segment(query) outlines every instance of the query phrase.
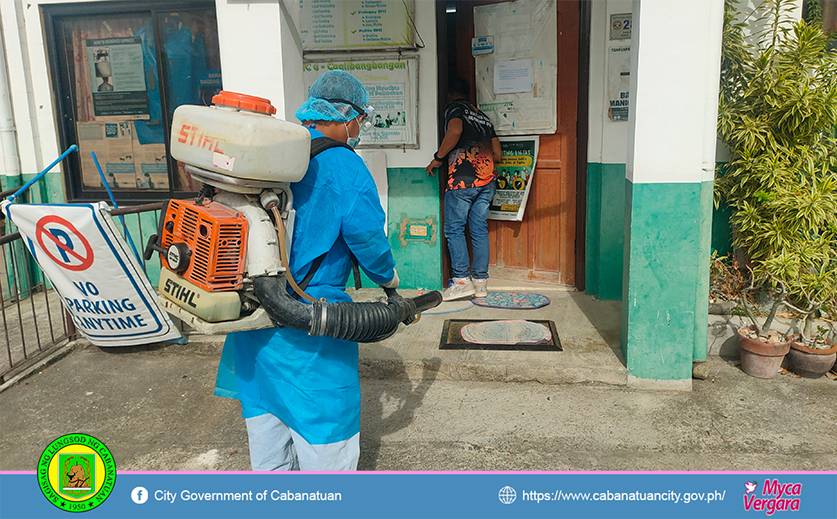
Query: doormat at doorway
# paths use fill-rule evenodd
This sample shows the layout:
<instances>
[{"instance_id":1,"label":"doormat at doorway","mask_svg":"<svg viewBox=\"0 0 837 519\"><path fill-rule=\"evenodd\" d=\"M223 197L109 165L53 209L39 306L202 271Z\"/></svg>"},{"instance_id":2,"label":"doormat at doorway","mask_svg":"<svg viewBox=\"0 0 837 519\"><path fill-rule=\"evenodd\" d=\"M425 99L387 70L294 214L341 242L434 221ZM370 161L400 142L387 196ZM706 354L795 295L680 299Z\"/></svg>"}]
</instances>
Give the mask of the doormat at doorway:
<instances>
[{"instance_id":1,"label":"doormat at doorway","mask_svg":"<svg viewBox=\"0 0 837 519\"><path fill-rule=\"evenodd\" d=\"M489 292L486 297L474 299L473 303L479 306L496 308L519 309L535 309L550 305L550 299L546 296L534 293L508 292Z\"/></svg>"},{"instance_id":2,"label":"doormat at doorway","mask_svg":"<svg viewBox=\"0 0 837 519\"><path fill-rule=\"evenodd\" d=\"M553 321L549 320L538 320L524 321L528 323L541 325L547 329L542 337L550 337L540 342L528 342L534 337L518 327L516 331L525 333L516 333L513 328L505 326L511 332L508 337L510 342L514 340L523 340L521 342L501 343L495 341L504 339L501 331L497 333L505 325L499 324L495 330L485 333L472 333L471 329L464 332L473 340L478 340L482 342L470 342L463 337L463 328L472 324L508 323L510 321L453 319L445 320L442 331L439 349L450 350L467 350L530 351L563 351L559 337Z\"/></svg>"}]
</instances>

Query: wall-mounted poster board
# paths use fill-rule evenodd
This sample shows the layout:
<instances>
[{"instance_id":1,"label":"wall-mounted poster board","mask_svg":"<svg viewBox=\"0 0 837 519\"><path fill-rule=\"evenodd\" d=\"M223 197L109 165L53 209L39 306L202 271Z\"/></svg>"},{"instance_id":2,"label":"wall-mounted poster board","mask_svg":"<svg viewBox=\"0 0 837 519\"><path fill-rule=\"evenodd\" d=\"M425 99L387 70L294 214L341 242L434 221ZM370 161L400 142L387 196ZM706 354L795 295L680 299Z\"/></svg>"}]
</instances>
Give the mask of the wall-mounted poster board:
<instances>
[{"instance_id":1,"label":"wall-mounted poster board","mask_svg":"<svg viewBox=\"0 0 837 519\"><path fill-rule=\"evenodd\" d=\"M301 35L304 51L334 51L354 49L379 49L413 47L413 41L410 20L412 16L413 0L300 0L301 14Z\"/></svg>"},{"instance_id":2,"label":"wall-mounted poster board","mask_svg":"<svg viewBox=\"0 0 837 519\"><path fill-rule=\"evenodd\" d=\"M534 175L539 147L539 136L516 137L500 137L503 159L494 165L498 174L495 194L488 211L488 219L515 221L522 221Z\"/></svg>"},{"instance_id":3,"label":"wall-mounted poster board","mask_svg":"<svg viewBox=\"0 0 837 519\"><path fill-rule=\"evenodd\" d=\"M517 0L519 1L474 7L475 38L493 37L494 53L475 56L477 102L479 108L493 121L497 135L543 134L555 133L557 126L557 14L555 0Z\"/></svg>"},{"instance_id":4,"label":"wall-mounted poster board","mask_svg":"<svg viewBox=\"0 0 837 519\"><path fill-rule=\"evenodd\" d=\"M306 92L319 76L331 70L343 70L350 73L363 83L370 95L370 105L376 110L372 130L362 134L359 149L370 148L418 148L418 128L417 117L418 95L418 57L372 56L365 56L361 59L351 60L326 58L314 60L306 59L303 66L303 80Z\"/></svg>"}]
</instances>

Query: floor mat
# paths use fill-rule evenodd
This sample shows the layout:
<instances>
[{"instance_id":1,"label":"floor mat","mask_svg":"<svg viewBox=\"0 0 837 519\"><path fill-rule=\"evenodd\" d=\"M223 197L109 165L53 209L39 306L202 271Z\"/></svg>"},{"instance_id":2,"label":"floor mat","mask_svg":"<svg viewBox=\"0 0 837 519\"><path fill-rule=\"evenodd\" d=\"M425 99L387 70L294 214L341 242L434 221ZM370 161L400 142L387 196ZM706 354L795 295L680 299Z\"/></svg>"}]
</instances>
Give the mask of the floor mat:
<instances>
[{"instance_id":1,"label":"floor mat","mask_svg":"<svg viewBox=\"0 0 837 519\"><path fill-rule=\"evenodd\" d=\"M551 338L551 332L549 328L542 324L524 320L501 320L497 321L487 321L468 324L461 329L462 338L468 342L472 343L509 345L524 344L543 344L549 342Z\"/></svg>"},{"instance_id":2,"label":"floor mat","mask_svg":"<svg viewBox=\"0 0 837 519\"><path fill-rule=\"evenodd\" d=\"M546 296L534 293L508 292L489 292L486 297L474 299L473 303L479 306L497 308L520 309L535 309L550 305L550 299Z\"/></svg>"},{"instance_id":3,"label":"floor mat","mask_svg":"<svg viewBox=\"0 0 837 519\"><path fill-rule=\"evenodd\" d=\"M479 343L469 342L462 337L462 329L469 324L488 322L499 322L495 320L467 320L453 319L444 321L439 349L460 350L466 349L483 350L516 351L563 351L554 322L550 320L532 320L528 322L542 324L548 328L551 336L548 341L536 344L526 342L511 344Z\"/></svg>"}]
</instances>

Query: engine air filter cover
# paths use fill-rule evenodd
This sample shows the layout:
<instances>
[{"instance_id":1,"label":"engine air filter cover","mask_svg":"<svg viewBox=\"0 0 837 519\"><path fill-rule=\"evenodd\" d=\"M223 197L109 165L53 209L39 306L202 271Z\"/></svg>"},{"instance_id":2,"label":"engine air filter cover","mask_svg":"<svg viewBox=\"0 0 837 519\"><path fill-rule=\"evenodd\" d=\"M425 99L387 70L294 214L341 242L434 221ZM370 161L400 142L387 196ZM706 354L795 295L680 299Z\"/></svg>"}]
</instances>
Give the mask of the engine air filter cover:
<instances>
[{"instance_id":1,"label":"engine air filter cover","mask_svg":"<svg viewBox=\"0 0 837 519\"><path fill-rule=\"evenodd\" d=\"M247 244L248 223L242 214L216 202L210 202L200 205L193 201L181 200L170 200L166 207L162 229L161 245L168 253L161 255L164 266L180 274L187 280L208 291L221 291L238 290L242 288L243 282ZM169 261L169 255L173 258L174 266ZM188 264L184 270L184 263Z\"/></svg>"}]
</instances>

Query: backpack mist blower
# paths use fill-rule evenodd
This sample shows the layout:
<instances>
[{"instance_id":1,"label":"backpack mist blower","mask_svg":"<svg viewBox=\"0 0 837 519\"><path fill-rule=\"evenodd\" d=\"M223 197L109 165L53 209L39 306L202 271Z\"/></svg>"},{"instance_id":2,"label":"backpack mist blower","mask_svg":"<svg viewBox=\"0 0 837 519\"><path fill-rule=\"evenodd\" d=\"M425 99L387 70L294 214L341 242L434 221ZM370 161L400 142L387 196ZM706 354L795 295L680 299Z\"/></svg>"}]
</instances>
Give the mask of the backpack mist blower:
<instances>
[{"instance_id":1,"label":"backpack mist blower","mask_svg":"<svg viewBox=\"0 0 837 519\"><path fill-rule=\"evenodd\" d=\"M290 274L288 260L294 221L293 197L289 184L304 177L311 154L341 143L335 141L311 143L310 134L304 127L271 116L277 111L267 99L223 91L212 99L212 107L184 105L174 111L171 141L171 156L185 164L185 171L204 185L197 200L169 200L164 203L156 235L149 238L144 255L147 261L156 252L161 255L160 304L168 312L202 333L217 334L283 325L317 335L370 343L393 335L400 323L411 324L425 311L442 303L438 290L412 298L401 298L394 289L385 289L385 302L331 303L314 300L296 285ZM287 284L312 304L302 303L287 292Z\"/></svg>"}]
</instances>

